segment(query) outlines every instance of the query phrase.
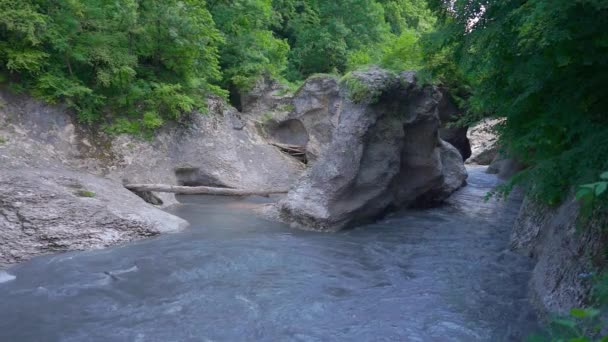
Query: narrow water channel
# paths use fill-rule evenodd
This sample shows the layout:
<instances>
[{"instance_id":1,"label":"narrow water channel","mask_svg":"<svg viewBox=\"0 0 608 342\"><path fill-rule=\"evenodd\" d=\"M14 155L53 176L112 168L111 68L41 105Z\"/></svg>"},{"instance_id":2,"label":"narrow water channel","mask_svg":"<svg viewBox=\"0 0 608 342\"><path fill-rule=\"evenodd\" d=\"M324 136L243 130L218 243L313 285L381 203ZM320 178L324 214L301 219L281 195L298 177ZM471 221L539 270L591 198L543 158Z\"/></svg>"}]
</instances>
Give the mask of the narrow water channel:
<instances>
[{"instance_id":1,"label":"narrow water channel","mask_svg":"<svg viewBox=\"0 0 608 342\"><path fill-rule=\"evenodd\" d=\"M16 279L0 283L0 341L143 341L518 341L535 327L535 318L526 298L526 289L531 265L528 259L508 251L508 236L522 199L515 197L503 202L483 202L484 194L499 182L495 176L485 174L483 168L471 168L468 186L451 197L447 204L439 208L398 212L376 223L334 234L294 231L280 224L267 222L251 214L250 208L265 200L261 198L238 199L195 196L181 198L183 204L170 211L192 222L187 231L99 251L77 252L37 258L8 270Z\"/></svg>"}]
</instances>

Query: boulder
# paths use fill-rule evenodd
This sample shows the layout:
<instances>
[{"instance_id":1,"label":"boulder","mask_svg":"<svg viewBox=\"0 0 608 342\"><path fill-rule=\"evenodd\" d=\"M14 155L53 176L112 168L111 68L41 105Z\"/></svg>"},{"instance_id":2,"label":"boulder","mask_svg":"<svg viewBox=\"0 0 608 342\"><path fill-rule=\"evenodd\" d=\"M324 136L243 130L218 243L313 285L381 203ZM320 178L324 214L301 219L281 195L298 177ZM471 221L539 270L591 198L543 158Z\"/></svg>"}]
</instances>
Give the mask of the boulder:
<instances>
[{"instance_id":1,"label":"boulder","mask_svg":"<svg viewBox=\"0 0 608 342\"><path fill-rule=\"evenodd\" d=\"M490 174L496 174L500 178L505 179L509 179L524 168L524 166L514 158L503 155L500 153L498 153L487 169L486 172Z\"/></svg>"},{"instance_id":2,"label":"boulder","mask_svg":"<svg viewBox=\"0 0 608 342\"><path fill-rule=\"evenodd\" d=\"M472 152L470 158L466 160L468 164L485 165L490 165L497 156L499 151L498 141L498 137L496 130L497 125L504 121L503 119L484 119L475 125L469 128L467 135L470 143Z\"/></svg>"},{"instance_id":3,"label":"boulder","mask_svg":"<svg viewBox=\"0 0 608 342\"><path fill-rule=\"evenodd\" d=\"M42 169L28 168L0 169L0 269L10 264L26 260L38 255L63 251L93 249L105 247L140 238L152 236L166 232L176 232L187 226L187 222L150 205L117 183L104 178L80 172L70 171L60 166Z\"/></svg>"},{"instance_id":4,"label":"boulder","mask_svg":"<svg viewBox=\"0 0 608 342\"><path fill-rule=\"evenodd\" d=\"M465 161L472 155L471 146L467 134L469 128L467 126L463 127L452 126L453 123L457 121L463 112L454 101L446 89L439 89L442 93L442 98L438 106L439 116L441 121L440 138L454 146L459 152Z\"/></svg>"},{"instance_id":5,"label":"boulder","mask_svg":"<svg viewBox=\"0 0 608 342\"><path fill-rule=\"evenodd\" d=\"M374 218L390 208L424 204L443 200L465 182L466 175L461 156L455 148L440 139L438 133L440 125L438 107L442 94L434 87L417 85L413 71L396 75L378 68L373 68L366 71L354 72L339 83L331 77L316 77L308 81L294 99L298 117L317 117L330 141L320 145L317 159L289 192L286 197L277 204L275 213L282 220L298 228L326 231L336 231L353 223Z\"/></svg>"}]
</instances>

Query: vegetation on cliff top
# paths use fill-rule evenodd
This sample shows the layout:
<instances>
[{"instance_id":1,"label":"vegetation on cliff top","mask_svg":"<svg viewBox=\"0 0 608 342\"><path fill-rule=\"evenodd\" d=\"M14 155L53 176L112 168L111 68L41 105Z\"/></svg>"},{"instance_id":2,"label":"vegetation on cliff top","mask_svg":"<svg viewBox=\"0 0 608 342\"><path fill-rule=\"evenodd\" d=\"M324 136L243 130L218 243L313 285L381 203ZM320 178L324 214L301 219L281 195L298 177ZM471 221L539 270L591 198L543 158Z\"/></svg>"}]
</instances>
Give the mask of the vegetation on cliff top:
<instances>
[{"instance_id":1,"label":"vegetation on cliff top","mask_svg":"<svg viewBox=\"0 0 608 342\"><path fill-rule=\"evenodd\" d=\"M433 27L434 19L424 0L145 0L80 0L0 0L0 83L9 84L14 90L25 90L49 102L63 102L74 108L82 122L107 122L109 131L135 133L140 130L152 131L167 121L180 121L183 113L205 109L205 98L212 93L226 96L227 90L240 91L248 89L260 75L269 74L276 78L298 81L314 73L342 73L361 64L382 63L394 68L420 64L420 53L416 48L419 35ZM402 54L412 52L411 58L403 58Z\"/></svg>"},{"instance_id":2,"label":"vegetation on cliff top","mask_svg":"<svg viewBox=\"0 0 608 342\"><path fill-rule=\"evenodd\" d=\"M566 1L535 1L351 0L166 0L82 0L26 0L20 1L0 0L0 82L9 84L14 89L28 91L50 102L64 102L76 110L82 122L106 122L109 131L118 133L157 129L166 121L180 121L184 113L195 110L204 111L206 97L211 93L226 95L228 90L247 90L260 75L269 74L276 78L297 81L316 73L342 74L366 64L377 64L392 70L421 69L460 97L468 112L465 120L474 121L486 116L508 117L500 129L503 148L531 167L515 178L514 183L528 183L531 194L547 203L557 204L576 186L590 182L608 167L608 98L605 85L608 80L608 30L608 6L604 0Z\"/></svg>"}]
</instances>

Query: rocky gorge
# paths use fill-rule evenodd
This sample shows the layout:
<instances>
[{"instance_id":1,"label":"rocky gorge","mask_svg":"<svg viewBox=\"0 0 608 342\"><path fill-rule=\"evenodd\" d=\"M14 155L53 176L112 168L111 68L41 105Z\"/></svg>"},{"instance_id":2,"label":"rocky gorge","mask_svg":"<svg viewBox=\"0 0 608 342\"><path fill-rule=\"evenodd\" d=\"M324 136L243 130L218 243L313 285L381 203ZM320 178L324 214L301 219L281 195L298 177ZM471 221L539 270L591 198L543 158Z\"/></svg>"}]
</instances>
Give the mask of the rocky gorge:
<instances>
[{"instance_id":1,"label":"rocky gorge","mask_svg":"<svg viewBox=\"0 0 608 342\"><path fill-rule=\"evenodd\" d=\"M500 154L495 137L488 126L498 124L484 122L470 129L451 129L444 124L458 114L458 108L441 88L419 85L413 72L394 73L372 68L354 73L342 80L330 75L313 76L294 94L286 94L274 83L264 80L240 101L241 112L218 98L209 98L207 114L193 113L186 124L170 123L149 140L126 135L114 136L77 122L68 109L60 105L48 105L24 95L16 95L7 90L0 91L0 269L48 253L101 248L163 233L177 232L187 228L188 222L162 209L178 203L174 195L165 193L133 193L123 186L130 183L149 183L241 189L289 189L285 196L260 210L261 215L305 230L335 231L368 222L399 208L437 206L466 183L467 173L464 162L490 166L490 171L507 177L522 166ZM585 303L591 284L583 275L594 271L596 257L604 247L605 237L576 235L577 204L573 199L558 208L539 207L529 198L523 201L512 232L511 247L533 258L536 264L530 280L531 297L541 313L564 313L568 308ZM593 225L605 225L605 218L599 217Z\"/></svg>"}]
</instances>

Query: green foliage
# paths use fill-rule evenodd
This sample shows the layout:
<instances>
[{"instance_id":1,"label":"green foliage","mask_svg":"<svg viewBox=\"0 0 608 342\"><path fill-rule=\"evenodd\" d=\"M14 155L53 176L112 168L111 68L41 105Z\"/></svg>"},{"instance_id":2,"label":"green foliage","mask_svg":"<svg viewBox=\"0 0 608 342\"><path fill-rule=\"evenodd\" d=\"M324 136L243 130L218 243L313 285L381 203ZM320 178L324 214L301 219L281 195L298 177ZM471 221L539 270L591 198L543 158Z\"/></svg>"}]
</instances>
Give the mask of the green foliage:
<instances>
[{"instance_id":1,"label":"green foliage","mask_svg":"<svg viewBox=\"0 0 608 342\"><path fill-rule=\"evenodd\" d=\"M346 71L348 52L380 42L389 31L389 27L384 20L384 12L382 6L373 0L346 0L326 1L320 0L286 1L275 1L275 10L281 13L281 22L276 30L288 40L292 48L289 54L289 69L287 75L290 80L301 79L315 73L340 73Z\"/></svg>"},{"instance_id":2,"label":"green foliage","mask_svg":"<svg viewBox=\"0 0 608 342\"><path fill-rule=\"evenodd\" d=\"M419 70L423 67L422 49L419 43L419 34L413 30L404 30L398 37L390 33L382 42L372 46L367 46L361 49L349 53L347 70L354 70L359 69L364 65L378 65L386 69L395 71L412 70Z\"/></svg>"},{"instance_id":3,"label":"green foliage","mask_svg":"<svg viewBox=\"0 0 608 342\"><path fill-rule=\"evenodd\" d=\"M281 111L286 112L290 112L294 110L295 108L293 104L285 104L280 106L279 105L278 110Z\"/></svg>"},{"instance_id":4,"label":"green foliage","mask_svg":"<svg viewBox=\"0 0 608 342\"><path fill-rule=\"evenodd\" d=\"M604 172L599 176L600 180L594 183L584 184L579 187L576 193L576 199L581 202L581 211L585 219L586 219L592 216L594 210L599 206L604 207L606 206L605 200L605 195L608 189L608 172Z\"/></svg>"},{"instance_id":5,"label":"green foliage","mask_svg":"<svg viewBox=\"0 0 608 342\"><path fill-rule=\"evenodd\" d=\"M126 118L122 117L118 117L110 124L105 128L106 133L113 134L122 134L124 133L134 135L140 135L143 130L142 126L140 122L135 120L130 120Z\"/></svg>"},{"instance_id":6,"label":"green foliage","mask_svg":"<svg viewBox=\"0 0 608 342\"><path fill-rule=\"evenodd\" d=\"M262 123L266 123L270 121L274 118L274 116L272 112L265 112L260 118L260 119Z\"/></svg>"},{"instance_id":7,"label":"green foliage","mask_svg":"<svg viewBox=\"0 0 608 342\"><path fill-rule=\"evenodd\" d=\"M605 0L566 1L557 0L519 1L455 0L448 7L444 0L430 0L431 6L439 19L438 30L423 36L422 43L426 72L460 97L466 99L467 120L472 121L485 117L506 117L505 121L498 129L501 147L528 167L495 192L505 195L516 185L521 185L533 199L551 205L557 205L570 195L572 189L577 189L577 198L583 202L583 213L605 214L608 183L608 115L608 91L604 85L608 80L608 65L605 57L608 53L608 6ZM598 333L605 318L599 311L606 311L608 276L599 276L594 292L594 299L587 308L573 309L568 317L560 317L551 321L549 333L539 341L608 341L608 337L599 337Z\"/></svg>"},{"instance_id":8,"label":"green foliage","mask_svg":"<svg viewBox=\"0 0 608 342\"><path fill-rule=\"evenodd\" d=\"M202 106L207 93L218 90L212 82L220 77L218 47L222 39L203 1L155 0L140 2L133 0L121 0L110 2L98 0L70 1L29 0L17 1L0 0L0 72L9 75L9 81L17 82L37 96L51 103L64 102L77 111L80 120L89 123L111 118L112 114L141 122L141 126L150 129L161 126L163 119L176 120L182 113Z\"/></svg>"},{"instance_id":9,"label":"green foliage","mask_svg":"<svg viewBox=\"0 0 608 342\"><path fill-rule=\"evenodd\" d=\"M0 137L0 145L1 145L5 144L8 140L5 138L1 136Z\"/></svg>"},{"instance_id":10,"label":"green foliage","mask_svg":"<svg viewBox=\"0 0 608 342\"><path fill-rule=\"evenodd\" d=\"M235 87L241 90L248 90L260 76L266 74L278 78L286 67L289 48L287 41L275 37L270 28L276 19L273 14L272 2L268 0L220 0L211 3L210 7L214 20L225 37L225 43L221 48L221 64L223 71L224 83L225 87Z\"/></svg>"},{"instance_id":11,"label":"green foliage","mask_svg":"<svg viewBox=\"0 0 608 342\"><path fill-rule=\"evenodd\" d=\"M347 70L355 70L364 65L374 64L390 70L398 71L409 70L418 70L422 68L422 47L419 40L421 34L429 31L434 27L436 19L424 0L378 0L384 9L385 21L390 25L390 32L386 32L377 42L365 45L356 50L350 51L348 55Z\"/></svg>"},{"instance_id":12,"label":"green foliage","mask_svg":"<svg viewBox=\"0 0 608 342\"><path fill-rule=\"evenodd\" d=\"M92 191L80 189L76 193L77 196L82 197L92 198L96 196L96 193Z\"/></svg>"},{"instance_id":13,"label":"green foliage","mask_svg":"<svg viewBox=\"0 0 608 342\"><path fill-rule=\"evenodd\" d=\"M392 34L399 35L408 30L415 30L419 32L427 32L433 29L436 21L436 19L429 7L426 0L377 0L383 6L385 19L390 26Z\"/></svg>"},{"instance_id":14,"label":"green foliage","mask_svg":"<svg viewBox=\"0 0 608 342\"><path fill-rule=\"evenodd\" d=\"M365 82L360 79L356 74L351 72L345 75L340 81L341 86L346 90L348 98L355 103L362 103L373 104L377 102L383 90L381 87L372 87Z\"/></svg>"},{"instance_id":15,"label":"green foliage","mask_svg":"<svg viewBox=\"0 0 608 342\"><path fill-rule=\"evenodd\" d=\"M400 36L393 38L384 48L383 53L378 64L386 69L398 71L409 70L419 70L422 66L422 51L418 41L419 38L417 33L412 30L403 30Z\"/></svg>"},{"instance_id":16,"label":"green foliage","mask_svg":"<svg viewBox=\"0 0 608 342\"><path fill-rule=\"evenodd\" d=\"M465 83L465 87L454 87L456 93L467 93L467 108L470 115L477 118L487 116L503 116L508 119L500 130L502 146L529 168L514 180L515 184L523 184L532 196L553 206L564 199L572 187L591 182L598 173L608 168L608 94L604 85L608 80L608 66L605 62L608 51L608 32L604 29L608 23L608 7L604 1L596 0L578 1L556 0L522 1L471 1L457 0L451 10L447 9L443 1L430 1L441 20L438 31L425 37L423 46L428 69L436 79L449 86Z\"/></svg>"},{"instance_id":17,"label":"green foliage","mask_svg":"<svg viewBox=\"0 0 608 342\"><path fill-rule=\"evenodd\" d=\"M602 326L600 311L593 308L587 309L572 309L567 317L556 318L550 319L548 333L544 336L535 336L528 339L529 342L551 342L564 341L579 342L606 341L606 337L602 338L597 336Z\"/></svg>"},{"instance_id":18,"label":"green foliage","mask_svg":"<svg viewBox=\"0 0 608 342\"><path fill-rule=\"evenodd\" d=\"M81 122L103 124L107 131L148 134L169 121L182 121L185 113L205 108L205 98L211 93L227 97L228 91L247 91L260 76L268 76L281 80L294 92L304 78L317 73L340 74L367 64L378 64L391 69L416 69L420 67L421 51L418 43L420 34L431 29L436 20L424 0L161 0L80 0L0 0L0 83L9 83L10 88L17 91L27 91L51 103L65 103L76 111Z\"/></svg>"}]
</instances>

